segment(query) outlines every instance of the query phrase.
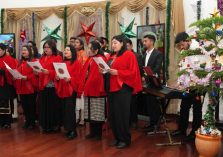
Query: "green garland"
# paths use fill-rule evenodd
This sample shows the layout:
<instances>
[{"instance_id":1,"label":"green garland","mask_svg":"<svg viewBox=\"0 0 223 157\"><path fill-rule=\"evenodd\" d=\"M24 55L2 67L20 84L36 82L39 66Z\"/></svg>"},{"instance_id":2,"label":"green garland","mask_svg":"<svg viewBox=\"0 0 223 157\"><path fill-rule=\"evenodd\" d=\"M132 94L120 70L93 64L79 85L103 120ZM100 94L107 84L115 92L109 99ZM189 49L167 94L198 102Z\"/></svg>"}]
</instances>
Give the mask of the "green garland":
<instances>
[{"instance_id":1,"label":"green garland","mask_svg":"<svg viewBox=\"0 0 223 157\"><path fill-rule=\"evenodd\" d=\"M182 50L182 51L179 56L180 58L181 59L188 56L197 55L201 55L202 54L201 49L197 48L199 49L191 50L192 49L186 50Z\"/></svg>"},{"instance_id":2,"label":"green garland","mask_svg":"<svg viewBox=\"0 0 223 157\"><path fill-rule=\"evenodd\" d=\"M109 38L109 11L111 2L109 0L106 4L105 15L105 35L108 40Z\"/></svg>"},{"instance_id":3,"label":"green garland","mask_svg":"<svg viewBox=\"0 0 223 157\"><path fill-rule=\"evenodd\" d=\"M166 42L165 51L166 52L165 59L165 63L166 61L165 68L166 78L164 79L168 80L169 78L169 73L168 69L169 65L169 61L170 45L170 38L171 22L171 4L172 4L171 0L167 0L166 15L166 24L165 39L165 44Z\"/></svg>"},{"instance_id":4,"label":"green garland","mask_svg":"<svg viewBox=\"0 0 223 157\"><path fill-rule=\"evenodd\" d=\"M64 48L67 44L67 6L65 6L64 9L64 17L63 15L64 23Z\"/></svg>"},{"instance_id":5,"label":"green garland","mask_svg":"<svg viewBox=\"0 0 223 157\"><path fill-rule=\"evenodd\" d=\"M4 14L5 10L3 9L1 9L1 33L5 32L4 31Z\"/></svg>"}]
</instances>

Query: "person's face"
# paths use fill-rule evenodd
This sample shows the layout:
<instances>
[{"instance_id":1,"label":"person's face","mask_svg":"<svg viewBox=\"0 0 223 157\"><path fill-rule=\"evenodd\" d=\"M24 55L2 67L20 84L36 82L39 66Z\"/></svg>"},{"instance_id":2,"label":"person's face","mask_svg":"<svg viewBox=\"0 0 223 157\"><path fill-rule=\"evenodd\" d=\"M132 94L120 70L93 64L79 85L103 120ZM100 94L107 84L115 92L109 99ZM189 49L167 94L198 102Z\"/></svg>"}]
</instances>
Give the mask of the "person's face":
<instances>
[{"instance_id":1,"label":"person's face","mask_svg":"<svg viewBox=\"0 0 223 157\"><path fill-rule=\"evenodd\" d=\"M114 52L119 52L121 49L123 45L123 43L118 41L119 40L113 39L112 42L112 48Z\"/></svg>"},{"instance_id":2,"label":"person's face","mask_svg":"<svg viewBox=\"0 0 223 157\"><path fill-rule=\"evenodd\" d=\"M44 51L47 56L53 55L52 54L52 50L49 46L47 42L44 47Z\"/></svg>"},{"instance_id":3,"label":"person's face","mask_svg":"<svg viewBox=\"0 0 223 157\"><path fill-rule=\"evenodd\" d=\"M143 38L143 45L145 48L150 49L152 47L153 47L154 44L152 40L148 38Z\"/></svg>"},{"instance_id":4,"label":"person's face","mask_svg":"<svg viewBox=\"0 0 223 157\"><path fill-rule=\"evenodd\" d=\"M6 49L6 55L9 56L10 56L10 51L9 53L8 49Z\"/></svg>"},{"instance_id":5,"label":"person's face","mask_svg":"<svg viewBox=\"0 0 223 157\"><path fill-rule=\"evenodd\" d=\"M29 48L30 47L34 47L32 45L32 43L28 43Z\"/></svg>"},{"instance_id":6,"label":"person's face","mask_svg":"<svg viewBox=\"0 0 223 157\"><path fill-rule=\"evenodd\" d=\"M5 54L5 50L2 50L0 47L0 56L3 56Z\"/></svg>"},{"instance_id":7,"label":"person's face","mask_svg":"<svg viewBox=\"0 0 223 157\"><path fill-rule=\"evenodd\" d=\"M127 50L131 51L133 47L134 46L129 43L125 44L127 45Z\"/></svg>"},{"instance_id":8,"label":"person's face","mask_svg":"<svg viewBox=\"0 0 223 157\"><path fill-rule=\"evenodd\" d=\"M22 57L27 58L29 57L29 53L27 48L25 47L23 47L22 50Z\"/></svg>"},{"instance_id":9,"label":"person's face","mask_svg":"<svg viewBox=\"0 0 223 157\"><path fill-rule=\"evenodd\" d=\"M63 54L65 58L70 59L72 58L72 54L70 48L71 47L66 47Z\"/></svg>"},{"instance_id":10,"label":"person's face","mask_svg":"<svg viewBox=\"0 0 223 157\"><path fill-rule=\"evenodd\" d=\"M81 45L79 40L75 40L75 42L74 46L76 50L80 50L81 49Z\"/></svg>"},{"instance_id":11,"label":"person's face","mask_svg":"<svg viewBox=\"0 0 223 157\"><path fill-rule=\"evenodd\" d=\"M176 46L180 51L183 50L188 50L190 46L190 43L187 41L179 41L181 42L176 45Z\"/></svg>"},{"instance_id":12,"label":"person's face","mask_svg":"<svg viewBox=\"0 0 223 157\"><path fill-rule=\"evenodd\" d=\"M75 39L70 39L70 46L71 44L74 48L75 46Z\"/></svg>"},{"instance_id":13,"label":"person's face","mask_svg":"<svg viewBox=\"0 0 223 157\"><path fill-rule=\"evenodd\" d=\"M93 55L97 54L98 50L94 51L92 48L92 45L90 43L88 46L88 50L87 53L88 51L88 56L95 56Z\"/></svg>"}]
</instances>

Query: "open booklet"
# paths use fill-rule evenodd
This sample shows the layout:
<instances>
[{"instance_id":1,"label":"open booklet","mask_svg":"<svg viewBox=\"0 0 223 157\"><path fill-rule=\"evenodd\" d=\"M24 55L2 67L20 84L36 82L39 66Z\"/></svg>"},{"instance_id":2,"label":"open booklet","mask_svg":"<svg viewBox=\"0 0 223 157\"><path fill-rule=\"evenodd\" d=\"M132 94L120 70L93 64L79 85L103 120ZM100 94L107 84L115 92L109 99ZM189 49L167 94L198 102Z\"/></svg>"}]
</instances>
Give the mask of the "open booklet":
<instances>
[{"instance_id":1,"label":"open booklet","mask_svg":"<svg viewBox=\"0 0 223 157\"><path fill-rule=\"evenodd\" d=\"M69 78L70 78L70 75L68 71L67 67L65 63L53 63L54 68L56 72L56 73L60 79Z\"/></svg>"},{"instance_id":2,"label":"open booklet","mask_svg":"<svg viewBox=\"0 0 223 157\"><path fill-rule=\"evenodd\" d=\"M3 61L6 67L6 68L16 80L17 79L27 78L24 76L19 72L18 71L17 69L11 69L11 67L9 67L9 65Z\"/></svg>"},{"instance_id":3,"label":"open booklet","mask_svg":"<svg viewBox=\"0 0 223 157\"><path fill-rule=\"evenodd\" d=\"M33 70L37 72L41 72L41 71L43 68L39 61L35 61L33 62L27 62L27 63Z\"/></svg>"},{"instance_id":4,"label":"open booklet","mask_svg":"<svg viewBox=\"0 0 223 157\"><path fill-rule=\"evenodd\" d=\"M103 57L93 57L94 61L96 62L99 67L103 69L103 73L107 73L110 69L110 68L107 64L102 58Z\"/></svg>"}]
</instances>

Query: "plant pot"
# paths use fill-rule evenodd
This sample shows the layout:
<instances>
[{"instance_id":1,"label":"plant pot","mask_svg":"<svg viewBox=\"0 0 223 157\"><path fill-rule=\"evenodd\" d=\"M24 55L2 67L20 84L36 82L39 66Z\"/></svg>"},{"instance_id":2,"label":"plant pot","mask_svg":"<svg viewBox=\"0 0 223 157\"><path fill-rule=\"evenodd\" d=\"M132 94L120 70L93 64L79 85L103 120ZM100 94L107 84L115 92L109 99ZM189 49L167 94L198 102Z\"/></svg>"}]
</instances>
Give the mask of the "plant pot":
<instances>
[{"instance_id":1,"label":"plant pot","mask_svg":"<svg viewBox=\"0 0 223 157\"><path fill-rule=\"evenodd\" d=\"M196 148L199 154L199 157L215 157L218 153L221 147L221 136L207 136L196 133L196 137L195 142Z\"/></svg>"}]
</instances>

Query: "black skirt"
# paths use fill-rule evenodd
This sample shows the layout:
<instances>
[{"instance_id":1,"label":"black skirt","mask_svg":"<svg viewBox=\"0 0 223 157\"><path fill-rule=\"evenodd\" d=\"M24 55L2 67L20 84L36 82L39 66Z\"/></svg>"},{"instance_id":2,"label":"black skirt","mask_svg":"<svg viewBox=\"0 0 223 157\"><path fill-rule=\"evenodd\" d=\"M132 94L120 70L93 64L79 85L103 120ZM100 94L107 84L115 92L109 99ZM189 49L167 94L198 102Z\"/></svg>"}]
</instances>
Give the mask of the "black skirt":
<instances>
[{"instance_id":1,"label":"black skirt","mask_svg":"<svg viewBox=\"0 0 223 157\"><path fill-rule=\"evenodd\" d=\"M46 87L42 92L41 90L39 96L40 108L39 119L40 127L41 127L43 131L55 131L59 129L61 122L61 117L62 113L61 108L62 110L62 105L60 104L60 100L56 94L55 88L53 87Z\"/></svg>"}]
</instances>

